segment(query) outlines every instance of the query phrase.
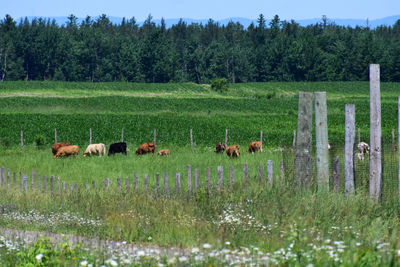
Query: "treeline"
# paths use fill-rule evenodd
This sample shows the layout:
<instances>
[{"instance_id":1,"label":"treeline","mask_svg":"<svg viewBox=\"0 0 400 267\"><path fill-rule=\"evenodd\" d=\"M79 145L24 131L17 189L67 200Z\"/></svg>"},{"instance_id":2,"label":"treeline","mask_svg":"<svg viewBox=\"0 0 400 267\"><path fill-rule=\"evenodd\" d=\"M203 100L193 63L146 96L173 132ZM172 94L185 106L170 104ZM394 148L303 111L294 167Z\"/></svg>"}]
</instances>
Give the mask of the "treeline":
<instances>
[{"instance_id":1,"label":"treeline","mask_svg":"<svg viewBox=\"0 0 400 267\"><path fill-rule=\"evenodd\" d=\"M0 80L46 80L79 81L179 82L188 81L199 83L207 83L214 78L225 78L230 82L299 81L355 81L368 79L368 67L371 62L381 64L381 81L400 81L400 19L392 26L381 26L371 30L368 26L355 28L339 26L331 23L324 16L319 23L304 27L293 21L281 21L277 15L267 26L264 16L260 15L256 23L245 28L239 23L219 24L210 19L206 25L194 23L188 25L182 20L168 29L163 21L157 26L150 15L141 27L134 18L124 19L120 25L113 24L105 14L93 19L88 16L83 22L78 24L78 19L72 14L65 25L59 26L53 21L38 18L31 21L26 18L17 23L11 16L7 15L0 23Z\"/></svg>"}]
</instances>

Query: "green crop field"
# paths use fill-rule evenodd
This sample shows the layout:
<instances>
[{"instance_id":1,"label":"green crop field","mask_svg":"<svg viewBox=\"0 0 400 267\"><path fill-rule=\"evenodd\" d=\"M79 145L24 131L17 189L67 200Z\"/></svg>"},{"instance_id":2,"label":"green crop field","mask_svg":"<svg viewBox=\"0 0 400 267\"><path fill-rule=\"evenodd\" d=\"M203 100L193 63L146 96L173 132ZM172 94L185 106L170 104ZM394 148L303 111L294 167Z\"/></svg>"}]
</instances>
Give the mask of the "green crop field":
<instances>
[{"instance_id":1,"label":"green crop field","mask_svg":"<svg viewBox=\"0 0 400 267\"><path fill-rule=\"evenodd\" d=\"M1 82L0 87L0 164L13 172L22 172L29 175L34 168L37 174L60 176L62 181L79 184L81 189L72 193L54 195L29 191L25 193L17 189L0 188L0 227L71 234L166 247L178 247L190 252L182 256L163 258L142 252L137 257L132 254L113 254L109 248L107 253L73 249L65 242L57 248L41 241L32 246L18 248L0 235L0 264L6 266L36 264L39 257L54 265L60 262L83 266L87 264L113 266L116 261L122 266L146 264L150 266L206 266L247 265L251 262L262 265L306 266L311 263L315 265L344 266L399 265L400 259L400 209L397 190L397 153L391 153L391 129L397 129L397 99L400 92L400 83L381 83L384 171L383 196L381 204L368 200L368 160L356 163L356 195L348 197L343 194L343 180L339 193L298 192L293 186L293 155L290 151L294 131L297 127L298 91L327 91L329 138L334 147L329 156L339 155L341 159L341 170L343 178L344 104L356 104L356 127L361 129L361 140L369 142L369 84L364 82L288 83L260 83L232 84L225 93L213 92L208 85L179 84L85 83L31 82ZM154 191L156 173L160 173L162 185L164 172L168 172L170 189L175 185L175 172L181 172L183 189L186 185L186 170L188 164L199 171L201 189L195 194L180 193L162 194ZM120 141L123 127L129 151L127 155L84 158L81 154L88 144L90 127L93 131L93 142L111 143ZM59 141L67 141L80 146L80 155L76 158L53 159L51 150L56 127ZM142 190L132 193L119 192L115 187L116 177L133 179L133 173L139 174L139 187L143 188L143 176L148 173L150 190L146 193ZM140 143L153 141L153 129L157 129L157 149L170 148L171 157L137 156L134 152ZM225 140L225 128L229 131L228 144L240 144L240 159L229 159L225 154L214 154L216 142ZM217 166L224 166L224 189L204 191L206 168L210 168L212 184L216 184ZM257 182L257 167L262 165L265 179L267 160L274 161L274 182L272 187ZM113 189L83 190L82 185L97 181L98 185L107 177L111 178ZM258 139L263 130L264 153L247 154L248 143ZM286 165L284 186L280 186L279 162L283 160ZM242 184L244 163L249 165L249 184L245 188ZM234 167L236 185L229 187L229 166ZM44 146L37 147L34 140L39 136L44 136ZM190 149L189 129L193 129L194 151ZM20 148L20 130L24 132L25 148Z\"/></svg>"}]
</instances>

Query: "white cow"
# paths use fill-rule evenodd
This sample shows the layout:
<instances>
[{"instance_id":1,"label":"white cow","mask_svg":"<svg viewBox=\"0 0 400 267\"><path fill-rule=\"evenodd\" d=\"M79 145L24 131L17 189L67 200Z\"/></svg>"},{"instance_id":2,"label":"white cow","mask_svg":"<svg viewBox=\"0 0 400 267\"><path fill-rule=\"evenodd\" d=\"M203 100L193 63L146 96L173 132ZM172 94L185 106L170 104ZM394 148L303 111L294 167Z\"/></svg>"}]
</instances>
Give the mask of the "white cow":
<instances>
[{"instance_id":1,"label":"white cow","mask_svg":"<svg viewBox=\"0 0 400 267\"><path fill-rule=\"evenodd\" d=\"M98 144L92 144L87 147L83 154L84 157L87 156L95 155L104 156L106 152L106 146L104 144L100 143Z\"/></svg>"},{"instance_id":2,"label":"white cow","mask_svg":"<svg viewBox=\"0 0 400 267\"><path fill-rule=\"evenodd\" d=\"M357 154L358 159L362 161L364 160L364 156L365 154L369 154L370 148L368 144L364 142L360 142L357 146L359 152Z\"/></svg>"}]
</instances>

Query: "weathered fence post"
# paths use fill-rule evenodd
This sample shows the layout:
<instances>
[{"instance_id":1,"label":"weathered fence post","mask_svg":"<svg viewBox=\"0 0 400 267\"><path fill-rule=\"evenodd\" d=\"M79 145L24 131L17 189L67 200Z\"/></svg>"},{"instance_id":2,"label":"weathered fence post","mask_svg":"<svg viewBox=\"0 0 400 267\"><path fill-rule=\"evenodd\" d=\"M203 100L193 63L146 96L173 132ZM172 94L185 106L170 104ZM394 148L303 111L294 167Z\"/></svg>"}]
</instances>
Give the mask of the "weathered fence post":
<instances>
[{"instance_id":1,"label":"weathered fence post","mask_svg":"<svg viewBox=\"0 0 400 267\"><path fill-rule=\"evenodd\" d=\"M329 164L328 141L328 134L327 115L326 92L315 92L315 121L316 143L316 159L317 179L317 183L318 191L329 191Z\"/></svg>"},{"instance_id":2,"label":"weathered fence post","mask_svg":"<svg viewBox=\"0 0 400 267\"><path fill-rule=\"evenodd\" d=\"M188 192L191 192L192 188L191 173L191 166L189 163L187 166L187 186Z\"/></svg>"},{"instance_id":3,"label":"weathered fence post","mask_svg":"<svg viewBox=\"0 0 400 267\"><path fill-rule=\"evenodd\" d=\"M193 153L193 140L192 129L190 129L190 138L191 150Z\"/></svg>"},{"instance_id":4,"label":"weathered fence post","mask_svg":"<svg viewBox=\"0 0 400 267\"><path fill-rule=\"evenodd\" d=\"M121 133L121 142L124 142L124 128L122 128Z\"/></svg>"},{"instance_id":5,"label":"weathered fence post","mask_svg":"<svg viewBox=\"0 0 400 267\"><path fill-rule=\"evenodd\" d=\"M144 179L144 183L145 191L149 190L148 189L148 181L149 175L147 174L146 173Z\"/></svg>"},{"instance_id":6,"label":"weathered fence post","mask_svg":"<svg viewBox=\"0 0 400 267\"><path fill-rule=\"evenodd\" d=\"M180 174L178 171L176 174L175 187L177 192L179 192L181 188L181 183Z\"/></svg>"},{"instance_id":7,"label":"weathered fence post","mask_svg":"<svg viewBox=\"0 0 400 267\"><path fill-rule=\"evenodd\" d=\"M117 187L119 192L121 192L121 178L118 177L117 180Z\"/></svg>"},{"instance_id":8,"label":"weathered fence post","mask_svg":"<svg viewBox=\"0 0 400 267\"><path fill-rule=\"evenodd\" d=\"M169 183L168 179L169 181L168 176L168 172L164 172L164 193L168 193L169 191L169 185L167 184Z\"/></svg>"},{"instance_id":9,"label":"weathered fence post","mask_svg":"<svg viewBox=\"0 0 400 267\"><path fill-rule=\"evenodd\" d=\"M41 189L41 176L39 173L37 176L37 189L40 193ZM16 185L16 182L15 183Z\"/></svg>"},{"instance_id":10,"label":"weathered fence post","mask_svg":"<svg viewBox=\"0 0 400 267\"><path fill-rule=\"evenodd\" d=\"M134 173L134 190L137 190L138 188L138 174L136 173Z\"/></svg>"},{"instance_id":11,"label":"weathered fence post","mask_svg":"<svg viewBox=\"0 0 400 267\"><path fill-rule=\"evenodd\" d=\"M346 104L345 107L345 193L347 194L354 193L354 156L355 122L355 106L352 104Z\"/></svg>"},{"instance_id":12,"label":"weathered fence post","mask_svg":"<svg viewBox=\"0 0 400 267\"><path fill-rule=\"evenodd\" d=\"M45 193L47 193L47 177L45 174L43 177L43 188Z\"/></svg>"},{"instance_id":13,"label":"weathered fence post","mask_svg":"<svg viewBox=\"0 0 400 267\"><path fill-rule=\"evenodd\" d=\"M335 156L333 160L333 187L335 192L338 192L339 190L340 177L339 166L339 156Z\"/></svg>"},{"instance_id":14,"label":"weathered fence post","mask_svg":"<svg viewBox=\"0 0 400 267\"><path fill-rule=\"evenodd\" d=\"M225 132L225 146L227 146L228 138L228 129L226 129Z\"/></svg>"},{"instance_id":15,"label":"weathered fence post","mask_svg":"<svg viewBox=\"0 0 400 267\"><path fill-rule=\"evenodd\" d=\"M243 169L243 179L244 185L247 185L248 181L248 165L249 164L245 163Z\"/></svg>"},{"instance_id":16,"label":"weathered fence post","mask_svg":"<svg viewBox=\"0 0 400 267\"><path fill-rule=\"evenodd\" d=\"M61 193L60 182L61 184L60 178L61 177L57 176L57 191L59 195Z\"/></svg>"},{"instance_id":17,"label":"weathered fence post","mask_svg":"<svg viewBox=\"0 0 400 267\"><path fill-rule=\"evenodd\" d=\"M54 132L54 138L55 142L53 143L57 143L58 136L57 135L57 130L55 127Z\"/></svg>"},{"instance_id":18,"label":"weathered fence post","mask_svg":"<svg viewBox=\"0 0 400 267\"><path fill-rule=\"evenodd\" d=\"M396 130L392 129L392 151L394 154L395 150L395 132L394 131Z\"/></svg>"},{"instance_id":19,"label":"weathered fence post","mask_svg":"<svg viewBox=\"0 0 400 267\"><path fill-rule=\"evenodd\" d=\"M217 174L218 180L217 184L218 186L218 190L221 190L223 185L223 166L217 166Z\"/></svg>"},{"instance_id":20,"label":"weathered fence post","mask_svg":"<svg viewBox=\"0 0 400 267\"><path fill-rule=\"evenodd\" d=\"M361 141L360 128L358 128L358 143L357 143L358 145Z\"/></svg>"},{"instance_id":21,"label":"weathered fence post","mask_svg":"<svg viewBox=\"0 0 400 267\"><path fill-rule=\"evenodd\" d=\"M8 189L10 189L11 183L11 173L10 169L8 169L7 176L7 185Z\"/></svg>"},{"instance_id":22,"label":"weathered fence post","mask_svg":"<svg viewBox=\"0 0 400 267\"><path fill-rule=\"evenodd\" d=\"M35 169L32 169L32 181L31 185L32 187L32 191L36 190L35 189L35 185L36 175Z\"/></svg>"},{"instance_id":23,"label":"weathered fence post","mask_svg":"<svg viewBox=\"0 0 400 267\"><path fill-rule=\"evenodd\" d=\"M230 187L233 188L234 180L234 167L232 166L230 166Z\"/></svg>"},{"instance_id":24,"label":"weathered fence post","mask_svg":"<svg viewBox=\"0 0 400 267\"><path fill-rule=\"evenodd\" d=\"M28 180L28 176L26 175L24 175L23 184L24 186L23 187L25 192L27 192L28 188L27 184Z\"/></svg>"},{"instance_id":25,"label":"weathered fence post","mask_svg":"<svg viewBox=\"0 0 400 267\"><path fill-rule=\"evenodd\" d=\"M262 167L260 164L258 167L258 182L261 186L262 181L262 178L263 174Z\"/></svg>"},{"instance_id":26,"label":"weathered fence post","mask_svg":"<svg viewBox=\"0 0 400 267\"><path fill-rule=\"evenodd\" d=\"M17 185L17 176L16 172L13 172L13 187L15 188Z\"/></svg>"},{"instance_id":27,"label":"weathered fence post","mask_svg":"<svg viewBox=\"0 0 400 267\"><path fill-rule=\"evenodd\" d=\"M21 149L25 148L24 147L24 136L22 128L21 130Z\"/></svg>"},{"instance_id":28,"label":"weathered fence post","mask_svg":"<svg viewBox=\"0 0 400 267\"><path fill-rule=\"evenodd\" d=\"M110 187L110 178L106 178L106 188L109 189Z\"/></svg>"},{"instance_id":29,"label":"weathered fence post","mask_svg":"<svg viewBox=\"0 0 400 267\"><path fill-rule=\"evenodd\" d=\"M304 189L309 187L311 179L312 173L313 164L312 153L312 115L313 107L312 103L313 99L313 93L301 92L299 94L298 117L298 124L296 144L296 153L294 161L294 171L295 181L298 188Z\"/></svg>"},{"instance_id":30,"label":"weathered fence post","mask_svg":"<svg viewBox=\"0 0 400 267\"><path fill-rule=\"evenodd\" d=\"M0 183L1 181L1 187L4 187L5 173L5 167L2 167L1 170L0 179L1 179Z\"/></svg>"},{"instance_id":31,"label":"weathered fence post","mask_svg":"<svg viewBox=\"0 0 400 267\"><path fill-rule=\"evenodd\" d=\"M64 180L62 183L63 187L63 193L66 193L67 191L67 184Z\"/></svg>"},{"instance_id":32,"label":"weathered fence post","mask_svg":"<svg viewBox=\"0 0 400 267\"><path fill-rule=\"evenodd\" d=\"M370 165L369 176L370 194L370 198L379 201L381 200L382 178L382 170L381 159L382 155L381 150L381 112L380 89L380 73L379 64L371 64L370 67Z\"/></svg>"},{"instance_id":33,"label":"weathered fence post","mask_svg":"<svg viewBox=\"0 0 400 267\"><path fill-rule=\"evenodd\" d=\"M260 142L262 146L263 140L263 131L260 131Z\"/></svg>"},{"instance_id":34,"label":"weathered fence post","mask_svg":"<svg viewBox=\"0 0 400 267\"><path fill-rule=\"evenodd\" d=\"M296 130L293 130L293 136L292 151L295 152L296 150Z\"/></svg>"},{"instance_id":35,"label":"weathered fence post","mask_svg":"<svg viewBox=\"0 0 400 267\"><path fill-rule=\"evenodd\" d=\"M160 190L160 174L158 173L156 173L156 191L159 192Z\"/></svg>"},{"instance_id":36,"label":"weathered fence post","mask_svg":"<svg viewBox=\"0 0 400 267\"><path fill-rule=\"evenodd\" d=\"M267 163L267 171L268 183L268 187L272 187L273 183L273 162L272 160L268 160Z\"/></svg>"},{"instance_id":37,"label":"weathered fence post","mask_svg":"<svg viewBox=\"0 0 400 267\"><path fill-rule=\"evenodd\" d=\"M129 179L130 178L125 178L125 192L128 193L130 192Z\"/></svg>"},{"instance_id":38,"label":"weathered fence post","mask_svg":"<svg viewBox=\"0 0 400 267\"><path fill-rule=\"evenodd\" d=\"M155 127L153 132L154 140L154 146L156 149L157 144L156 146L156 131Z\"/></svg>"},{"instance_id":39,"label":"weathered fence post","mask_svg":"<svg viewBox=\"0 0 400 267\"><path fill-rule=\"evenodd\" d=\"M92 128L90 128L90 144L92 144Z\"/></svg>"},{"instance_id":40,"label":"weathered fence post","mask_svg":"<svg viewBox=\"0 0 400 267\"><path fill-rule=\"evenodd\" d=\"M52 174L50 177L50 189L52 196L54 192L54 177Z\"/></svg>"},{"instance_id":41,"label":"weathered fence post","mask_svg":"<svg viewBox=\"0 0 400 267\"><path fill-rule=\"evenodd\" d=\"M194 189L196 193L199 187L199 172L197 168L194 170L194 173L195 185Z\"/></svg>"}]
</instances>

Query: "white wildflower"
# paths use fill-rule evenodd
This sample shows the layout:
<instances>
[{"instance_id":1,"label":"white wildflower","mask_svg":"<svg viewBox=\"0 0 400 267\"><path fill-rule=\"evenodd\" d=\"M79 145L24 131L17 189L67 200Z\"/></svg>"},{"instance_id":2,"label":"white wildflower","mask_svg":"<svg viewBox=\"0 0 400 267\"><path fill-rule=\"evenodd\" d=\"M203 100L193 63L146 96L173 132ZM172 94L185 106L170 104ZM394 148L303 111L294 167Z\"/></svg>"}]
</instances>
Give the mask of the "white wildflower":
<instances>
[{"instance_id":1,"label":"white wildflower","mask_svg":"<svg viewBox=\"0 0 400 267\"><path fill-rule=\"evenodd\" d=\"M194 254L196 254L200 252L200 249L198 247L194 247L191 249L191 253Z\"/></svg>"},{"instance_id":2,"label":"white wildflower","mask_svg":"<svg viewBox=\"0 0 400 267\"><path fill-rule=\"evenodd\" d=\"M86 260L84 260L80 262L80 266L86 266L84 267L88 266L88 261Z\"/></svg>"},{"instance_id":3,"label":"white wildflower","mask_svg":"<svg viewBox=\"0 0 400 267\"><path fill-rule=\"evenodd\" d=\"M41 262L43 257L43 255L41 252L39 255L38 253L35 257L38 262Z\"/></svg>"},{"instance_id":4,"label":"white wildflower","mask_svg":"<svg viewBox=\"0 0 400 267\"><path fill-rule=\"evenodd\" d=\"M179 262L185 262L189 259L185 256L181 256L178 258Z\"/></svg>"},{"instance_id":5,"label":"white wildflower","mask_svg":"<svg viewBox=\"0 0 400 267\"><path fill-rule=\"evenodd\" d=\"M209 249L213 246L212 245L208 243L204 243L203 246L204 249Z\"/></svg>"},{"instance_id":6,"label":"white wildflower","mask_svg":"<svg viewBox=\"0 0 400 267\"><path fill-rule=\"evenodd\" d=\"M114 267L119 265L118 264L114 259L108 259L105 263L110 265Z\"/></svg>"}]
</instances>

